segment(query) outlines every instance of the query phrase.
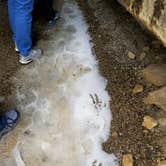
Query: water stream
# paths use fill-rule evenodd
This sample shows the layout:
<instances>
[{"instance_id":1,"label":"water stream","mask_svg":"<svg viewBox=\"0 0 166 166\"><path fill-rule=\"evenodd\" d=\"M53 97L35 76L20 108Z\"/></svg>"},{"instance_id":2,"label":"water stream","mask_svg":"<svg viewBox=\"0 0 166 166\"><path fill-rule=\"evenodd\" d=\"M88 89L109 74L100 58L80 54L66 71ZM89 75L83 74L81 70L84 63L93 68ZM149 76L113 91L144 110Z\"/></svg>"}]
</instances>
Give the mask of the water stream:
<instances>
[{"instance_id":1,"label":"water stream","mask_svg":"<svg viewBox=\"0 0 166 166\"><path fill-rule=\"evenodd\" d=\"M44 49L44 53L43 57L31 64L22 68L15 80L17 88L17 106L22 113L23 123L24 127L18 126L15 132L19 131L17 143L12 151L12 155L9 160L4 162L2 166L89 166L117 166L115 155L106 154L102 149L102 143L107 140L110 130L111 114L109 104L110 97L105 89L107 82L99 73L96 57L92 53L90 38L88 32L88 27L84 20L82 13L75 2L68 0L65 4L62 15L62 19L58 26L48 32L48 38L39 41L38 45Z\"/></svg>"}]
</instances>

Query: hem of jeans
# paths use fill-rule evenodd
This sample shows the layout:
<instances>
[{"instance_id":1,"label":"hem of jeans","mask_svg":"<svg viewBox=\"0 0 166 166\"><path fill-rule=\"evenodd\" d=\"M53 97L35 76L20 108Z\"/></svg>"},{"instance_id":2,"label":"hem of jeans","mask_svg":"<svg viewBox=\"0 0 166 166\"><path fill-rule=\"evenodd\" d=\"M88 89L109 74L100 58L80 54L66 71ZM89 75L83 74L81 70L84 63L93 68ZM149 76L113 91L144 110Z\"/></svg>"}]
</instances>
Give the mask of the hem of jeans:
<instances>
[{"instance_id":1,"label":"hem of jeans","mask_svg":"<svg viewBox=\"0 0 166 166\"><path fill-rule=\"evenodd\" d=\"M20 52L20 56L24 57L28 57L31 49L26 53L21 53L21 50Z\"/></svg>"}]
</instances>

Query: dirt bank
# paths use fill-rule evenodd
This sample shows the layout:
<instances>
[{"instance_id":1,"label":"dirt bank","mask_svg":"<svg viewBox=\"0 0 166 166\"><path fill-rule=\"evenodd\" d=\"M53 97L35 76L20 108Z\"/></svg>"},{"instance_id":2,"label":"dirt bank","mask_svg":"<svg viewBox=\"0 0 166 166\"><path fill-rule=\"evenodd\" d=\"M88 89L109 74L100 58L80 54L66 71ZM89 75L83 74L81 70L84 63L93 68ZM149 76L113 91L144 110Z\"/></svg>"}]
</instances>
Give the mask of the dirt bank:
<instances>
[{"instance_id":1,"label":"dirt bank","mask_svg":"<svg viewBox=\"0 0 166 166\"><path fill-rule=\"evenodd\" d=\"M79 0L80 7L85 11L84 13L89 24L89 29L94 45L95 52L98 59L101 72L108 80L108 84L107 89L112 99L110 102L113 118L110 138L103 146L106 152L111 153L115 153L120 160L123 154L132 153L134 160L134 165L139 166L151 166L156 165L157 160L163 159L163 155L160 151L160 147L158 141L163 135L155 129L153 132L145 130L142 126L143 117L148 114L155 117L159 109L155 107L149 107L144 104L143 99L150 90L154 89L154 87L145 83L140 74L140 71L146 66L152 63L159 63L164 62L165 48L160 47L156 50L152 44L153 38L144 32L134 19L116 2L109 3L102 1L97 2L93 7L93 9L87 7L84 1ZM132 94L133 89L136 84L141 84L144 88L143 92L136 95ZM135 54L131 60L128 55L129 50L130 51ZM141 55L145 50L145 53L143 59Z\"/></svg>"}]
</instances>

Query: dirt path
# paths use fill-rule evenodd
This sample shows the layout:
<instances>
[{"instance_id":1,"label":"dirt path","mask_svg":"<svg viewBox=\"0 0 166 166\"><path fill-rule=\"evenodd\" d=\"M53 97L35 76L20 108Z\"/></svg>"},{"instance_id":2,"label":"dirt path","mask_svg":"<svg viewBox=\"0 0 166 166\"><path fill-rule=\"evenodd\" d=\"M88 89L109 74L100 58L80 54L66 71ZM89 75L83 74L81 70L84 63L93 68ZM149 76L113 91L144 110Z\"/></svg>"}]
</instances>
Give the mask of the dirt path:
<instances>
[{"instance_id":1,"label":"dirt path","mask_svg":"<svg viewBox=\"0 0 166 166\"><path fill-rule=\"evenodd\" d=\"M165 55L166 51L163 47L155 48L152 43L153 38L145 33L130 15L120 6L115 1L110 4L102 1L93 6L93 13L92 11L83 0L79 0L80 5L85 13L86 18L89 25L89 29L94 45L94 49L99 62L100 70L103 76L105 76L108 81L107 89L111 97L110 105L113 117L111 132L110 137L107 142L103 145L104 150L109 153L115 153L121 162L122 154L132 153L135 166L156 166L156 161L162 159L165 157L160 148L159 140L163 138L161 132L157 129L150 131L147 130L142 127L142 123L144 115L150 115L155 117L163 112L154 106L146 106L143 102L143 98L146 97L149 91L155 89L155 87L146 83L142 78L140 71L150 64L155 63L160 63L165 62ZM14 47L11 38L11 33L9 29L7 18L7 12L5 2L0 3L0 86L0 96L5 96L6 98L5 102L1 108L3 110L13 105L11 101L12 97L11 95L13 91L12 84L10 80L15 74L20 67L18 63L18 55L13 51ZM19 127L14 131L18 134L13 133L13 136L10 141L11 151L17 142L18 135L28 125L23 123L34 110L31 106L26 108L24 113L29 115L23 117ZM33 140L36 147L37 145L32 135L39 130L34 129L31 131L27 130L24 134L25 139ZM38 35L37 39L43 38L44 47L48 45L44 42L48 36L42 36L42 29L39 22L39 26L34 30ZM132 94L133 89L136 84L140 84L144 87L143 92L135 95ZM24 97L31 99L29 102L34 102L36 95L32 93L26 93ZM45 162L48 158L40 153L40 147L38 151L34 152L40 154L42 159L37 162ZM64 29L63 35L69 30L69 33L74 33L75 31L72 27L68 27L69 29ZM129 50L137 56L130 60L128 55ZM25 99L20 99L23 109L27 104ZM43 89L43 94L48 93L52 93L48 88ZM48 144L44 144L50 151L50 157L53 153L49 148ZM73 18L72 12L68 10L70 17ZM47 78L51 75L42 75L41 77ZM20 88L20 91L31 84L26 84L25 87ZM60 84L63 79L59 76L60 81L56 84ZM37 115L44 117L39 111ZM95 161L93 165L101 165ZM41 82L47 87L49 85L44 82ZM32 157L36 160L37 156L28 156ZM47 138L47 134L44 134L44 138ZM52 83L50 86L56 88ZM60 42L60 46L65 43ZM42 96L40 102L43 103ZM27 152L23 155L31 154ZM21 162L19 157L17 162ZM51 162L55 160L51 158L50 161ZM27 142L27 147L29 147L28 140ZM33 85L37 85L32 81ZM53 131L51 127L49 131ZM24 148L20 150L28 150ZM34 160L29 164L33 164ZM42 126L36 122L34 117L37 125ZM78 66L72 70L74 71ZM72 72L70 73L73 78ZM36 138L39 139L37 134ZM140 56L144 53L144 56ZM42 103L40 108L43 106ZM65 127L66 123L63 124ZM53 68L49 69L47 72Z\"/></svg>"},{"instance_id":2,"label":"dirt path","mask_svg":"<svg viewBox=\"0 0 166 166\"><path fill-rule=\"evenodd\" d=\"M116 157L103 151L102 147L102 143L108 139L111 119L111 114L109 104L110 99L106 88L106 81L99 73L97 62L92 52L90 39L87 31L88 27L84 20L82 13L74 1L69 0L65 2L62 14L62 19L56 27L47 31L43 32L48 38L42 37L38 44L45 52L42 57L30 64L21 68L14 80L16 89L16 104L17 108L21 113L21 118L20 122L10 135L6 135L0 142L0 165L5 166L52 166L56 165L61 166L111 166L117 166Z\"/></svg>"},{"instance_id":3,"label":"dirt path","mask_svg":"<svg viewBox=\"0 0 166 166\"><path fill-rule=\"evenodd\" d=\"M157 130L154 130L153 132L145 130L142 126L142 123L144 115L149 115L156 117L156 113L160 114L159 108L153 107L149 107L144 104L143 99L150 90L154 89L154 87L146 84L140 75L140 71L149 64L156 63L161 63L165 61L164 57L166 52L164 48L160 47L157 49L151 44L154 39L149 35L146 34L136 22L120 5L115 2L109 3L102 1L92 5L92 8L86 7L88 6L84 1L80 0L80 5L85 12L84 13L89 24L90 25L89 30L91 33L92 39L94 43L94 48L98 59L101 72L108 80L108 84L107 89L112 99L110 105L113 116L111 135L108 141L103 146L106 152L111 153L115 153L121 161L123 154L130 153L133 155L135 166L156 166L156 161L164 158L164 154L160 153L161 150L159 145L159 141L163 134ZM144 89L140 94L134 95L132 93L133 88L137 84L143 85ZM128 55L129 50L137 56L130 60ZM145 56L142 60L141 53L145 52Z\"/></svg>"},{"instance_id":4,"label":"dirt path","mask_svg":"<svg viewBox=\"0 0 166 166\"><path fill-rule=\"evenodd\" d=\"M7 12L7 8L6 3L5 1L1 2L0 3L0 96L6 97L5 98L5 102L2 103L0 111L2 111L8 109L13 106L12 98L14 98L11 96L13 91L12 87L11 78L17 71L19 67L18 61L18 57L14 50L14 45L11 38L11 32L9 28Z\"/></svg>"}]
</instances>

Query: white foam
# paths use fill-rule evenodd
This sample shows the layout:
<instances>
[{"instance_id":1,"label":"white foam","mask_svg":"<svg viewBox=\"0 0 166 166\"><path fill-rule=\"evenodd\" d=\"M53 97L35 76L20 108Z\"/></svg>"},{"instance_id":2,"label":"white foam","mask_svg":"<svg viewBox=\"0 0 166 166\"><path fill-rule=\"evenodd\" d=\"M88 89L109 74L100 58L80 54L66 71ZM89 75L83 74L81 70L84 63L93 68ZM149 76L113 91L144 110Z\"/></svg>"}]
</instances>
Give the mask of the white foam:
<instances>
[{"instance_id":1,"label":"white foam","mask_svg":"<svg viewBox=\"0 0 166 166\"><path fill-rule=\"evenodd\" d=\"M20 136L17 146L13 152L16 163L17 166L103 166L115 166L117 165L115 156L105 153L102 149L102 143L107 140L109 134L111 119L111 114L109 106L109 101L110 99L106 90L105 90L107 82L98 72L97 62L94 55L92 54L90 38L87 32L87 26L83 18L83 16L76 3L70 0L65 3L63 14L63 20L57 28L49 32L50 36L48 40L39 41L39 46L43 47L45 52L44 56L37 62L25 68L21 71L21 79L18 81L19 87L17 91L18 102L18 106L23 113L24 114L30 113L32 116L32 122L28 128L27 134Z\"/></svg>"}]
</instances>

